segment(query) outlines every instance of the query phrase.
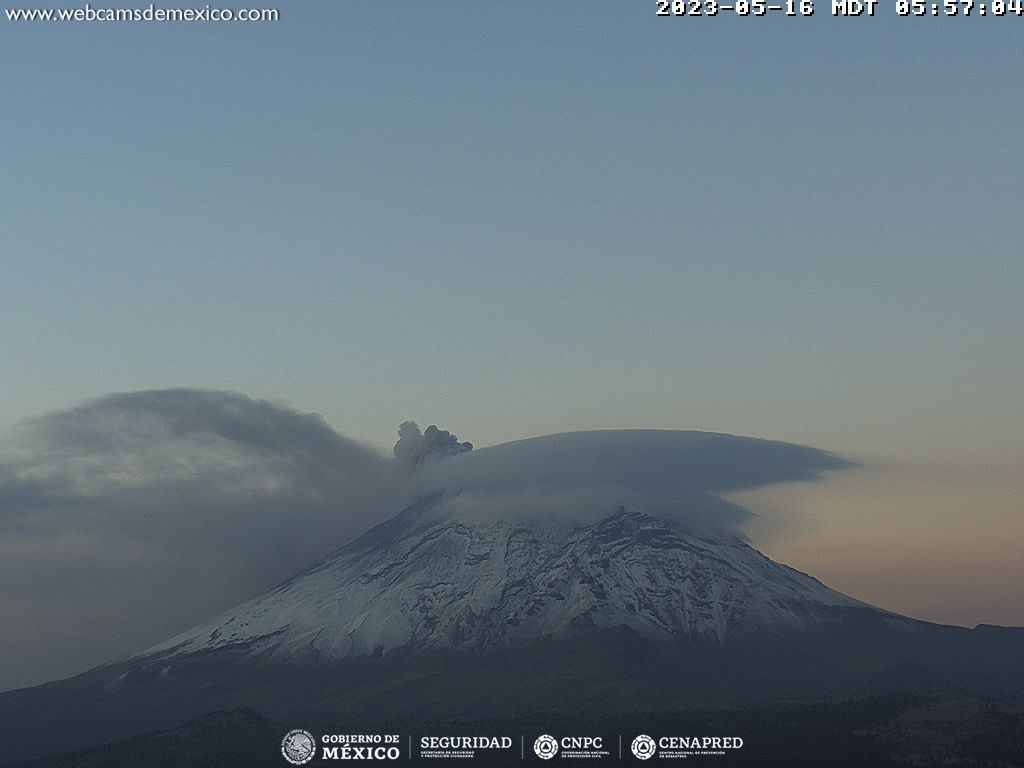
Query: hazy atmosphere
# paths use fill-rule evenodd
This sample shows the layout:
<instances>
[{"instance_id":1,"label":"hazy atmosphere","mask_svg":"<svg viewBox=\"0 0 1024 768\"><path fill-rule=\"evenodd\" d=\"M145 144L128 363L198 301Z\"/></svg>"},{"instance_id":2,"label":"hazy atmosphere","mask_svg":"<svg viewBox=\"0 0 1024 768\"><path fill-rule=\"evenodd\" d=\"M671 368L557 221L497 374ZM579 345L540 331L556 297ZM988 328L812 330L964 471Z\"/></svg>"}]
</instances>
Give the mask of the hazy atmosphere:
<instances>
[{"instance_id":1,"label":"hazy atmosphere","mask_svg":"<svg viewBox=\"0 0 1024 768\"><path fill-rule=\"evenodd\" d=\"M888 465L866 466L814 448L719 434L648 430L593 431L526 440L477 449L446 430L403 422L391 455L342 436L317 416L228 392L179 389L114 395L27 421L12 431L0 450L0 572L5 586L0 605L9 621L0 641L0 656L21 662L4 670L6 687L42 682L139 650L284 580L426 494L457 492L441 509L458 517L574 526L592 523L621 505L648 512L700 535L748 537L782 562L803 568L857 598L921 618L954 623L1019 623L1024 616L1015 546L1024 532L1014 507L1023 489L994 468L981 478L965 470Z\"/></svg>"},{"instance_id":2,"label":"hazy atmosphere","mask_svg":"<svg viewBox=\"0 0 1024 768\"><path fill-rule=\"evenodd\" d=\"M635 503L702 532L743 536L766 553L857 599L914 617L943 623L1024 625L1024 257L1024 219L1018 213L1024 104L1011 76L1024 67L1019 19L830 18L826 6L813 18L658 19L648 3L407 5L386 14L379 4L288 1L277 24L237 25L0 25L0 146L0 672L0 690L68 676L164 639L286 578L432 489L473 487L492 511L588 517L610 503ZM654 429L720 433L696 451L690 438ZM520 441L582 430L645 430Z\"/></svg>"}]
</instances>

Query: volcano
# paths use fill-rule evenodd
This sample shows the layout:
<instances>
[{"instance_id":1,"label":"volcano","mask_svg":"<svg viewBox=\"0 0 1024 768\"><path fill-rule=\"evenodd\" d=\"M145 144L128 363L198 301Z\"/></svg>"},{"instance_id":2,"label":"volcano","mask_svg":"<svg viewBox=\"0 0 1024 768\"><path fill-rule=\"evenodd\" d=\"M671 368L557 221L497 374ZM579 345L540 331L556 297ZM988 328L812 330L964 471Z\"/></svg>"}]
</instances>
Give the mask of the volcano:
<instances>
[{"instance_id":1,"label":"volcano","mask_svg":"<svg viewBox=\"0 0 1024 768\"><path fill-rule=\"evenodd\" d=\"M815 701L888 694L1016 695L1024 689L1024 630L981 626L972 630L926 623L876 608L828 588L809 575L772 561L734 533L696 533L630 507L617 507L579 526L497 520L484 515L450 516L444 493L429 496L272 590L137 655L56 683L0 694L0 759L10 761L102 743L177 724L215 710L243 707L283 722L414 723L428 716L450 721L568 711L595 715L788 701Z\"/></svg>"},{"instance_id":2,"label":"volcano","mask_svg":"<svg viewBox=\"0 0 1024 768\"><path fill-rule=\"evenodd\" d=\"M830 589L808 575L776 563L733 535L688 535L647 514L622 507L591 525L570 529L534 527L514 523L440 519L434 514L441 497L426 499L277 588L148 651L146 656L171 661L191 654L230 649L252 656L319 662L361 656L518 647L540 640L557 640L599 629L620 628L657 643L692 641L718 643L766 631L824 626L843 621L848 612L872 612L882 621L888 616Z\"/></svg>"}]
</instances>

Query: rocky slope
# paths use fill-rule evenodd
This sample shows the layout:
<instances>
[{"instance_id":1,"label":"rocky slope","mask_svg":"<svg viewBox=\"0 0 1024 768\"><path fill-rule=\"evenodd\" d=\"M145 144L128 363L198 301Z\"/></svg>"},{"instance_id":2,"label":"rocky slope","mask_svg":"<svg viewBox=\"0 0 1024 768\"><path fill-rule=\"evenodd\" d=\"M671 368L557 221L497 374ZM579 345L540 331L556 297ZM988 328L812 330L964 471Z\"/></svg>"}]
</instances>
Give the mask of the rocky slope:
<instances>
[{"instance_id":1,"label":"rocky slope","mask_svg":"<svg viewBox=\"0 0 1024 768\"><path fill-rule=\"evenodd\" d=\"M591 525L572 529L547 529L503 522L482 523L433 517L433 500L426 500L281 586L150 650L149 654L173 656L238 646L253 654L325 660L409 650L467 649L506 646L598 628L626 627L651 640L692 639L722 641L733 635L773 628L795 628L838 620L842 609L866 607L804 574L776 563L734 536L689 536L646 514L623 508Z\"/></svg>"}]
</instances>

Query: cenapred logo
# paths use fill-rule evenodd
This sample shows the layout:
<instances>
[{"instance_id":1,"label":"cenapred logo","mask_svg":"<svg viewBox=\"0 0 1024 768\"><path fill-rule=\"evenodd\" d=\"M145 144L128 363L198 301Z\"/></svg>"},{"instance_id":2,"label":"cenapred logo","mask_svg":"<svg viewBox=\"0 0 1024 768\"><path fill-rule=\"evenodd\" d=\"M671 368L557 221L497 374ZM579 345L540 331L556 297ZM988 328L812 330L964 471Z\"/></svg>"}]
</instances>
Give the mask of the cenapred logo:
<instances>
[{"instance_id":1,"label":"cenapred logo","mask_svg":"<svg viewBox=\"0 0 1024 768\"><path fill-rule=\"evenodd\" d=\"M537 738L534 744L534 750L538 757L545 760L553 758L557 755L559 747L556 739L550 735L544 734Z\"/></svg>"},{"instance_id":2,"label":"cenapred logo","mask_svg":"<svg viewBox=\"0 0 1024 768\"><path fill-rule=\"evenodd\" d=\"M657 750L656 744L653 738L645 734L641 734L634 739L631 744L631 749L635 757L642 760L646 760L654 756Z\"/></svg>"},{"instance_id":3,"label":"cenapred logo","mask_svg":"<svg viewBox=\"0 0 1024 768\"><path fill-rule=\"evenodd\" d=\"M282 754L287 761L294 765L302 765L312 760L316 752L316 745L314 737L309 732L302 729L293 729L286 734L282 741L281 750Z\"/></svg>"}]
</instances>

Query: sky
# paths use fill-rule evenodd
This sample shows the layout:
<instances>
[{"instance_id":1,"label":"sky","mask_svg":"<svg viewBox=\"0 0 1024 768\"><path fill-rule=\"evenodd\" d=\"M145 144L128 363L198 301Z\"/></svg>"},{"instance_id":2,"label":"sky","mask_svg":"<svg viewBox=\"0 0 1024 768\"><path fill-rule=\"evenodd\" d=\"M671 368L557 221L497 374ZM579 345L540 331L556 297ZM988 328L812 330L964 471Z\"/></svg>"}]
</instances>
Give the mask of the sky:
<instances>
[{"instance_id":1,"label":"sky","mask_svg":"<svg viewBox=\"0 0 1024 768\"><path fill-rule=\"evenodd\" d=\"M388 452L400 421L437 422L478 446L568 430L646 427L708 430L797 442L850 457L862 467L819 482L743 491L743 504L766 519L751 535L767 552L859 597L936 621L1024 623L1024 608L1006 585L1019 584L1024 456L1024 265L1019 197L1024 103L1014 79L1024 64L1017 17L900 18L886 5L875 18L833 19L822 2L813 18L656 18L654 2L401 4L281 0L281 22L261 24L15 24L0 16L0 431L114 392L186 387L230 391L315 414L348 439ZM778 522L771 509L797 509L804 524Z\"/></svg>"},{"instance_id":2,"label":"sky","mask_svg":"<svg viewBox=\"0 0 1024 768\"><path fill-rule=\"evenodd\" d=\"M390 456L337 433L319 417L230 392L174 388L113 395L30 420L0 442L0 617L0 689L66 676L138 652L278 584L416 502L439 495L438 515L490 525L498 521L562 530L596 522L623 507L656 515L692 535L743 536L753 514L721 496L776 483L819 480L827 473L851 468L842 458L807 446L692 431L656 430L587 431L517 441L479 450L446 430L403 422Z\"/></svg>"}]
</instances>

